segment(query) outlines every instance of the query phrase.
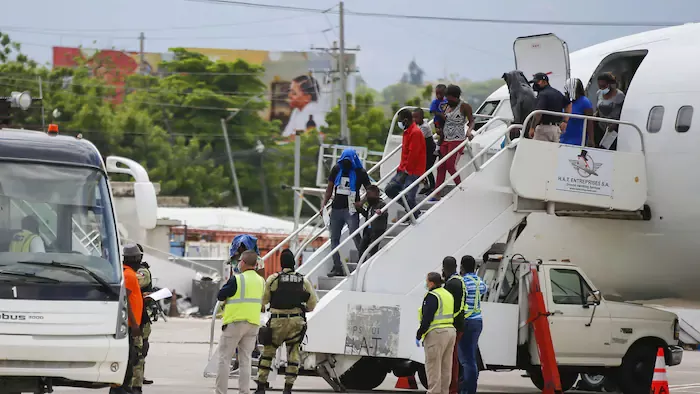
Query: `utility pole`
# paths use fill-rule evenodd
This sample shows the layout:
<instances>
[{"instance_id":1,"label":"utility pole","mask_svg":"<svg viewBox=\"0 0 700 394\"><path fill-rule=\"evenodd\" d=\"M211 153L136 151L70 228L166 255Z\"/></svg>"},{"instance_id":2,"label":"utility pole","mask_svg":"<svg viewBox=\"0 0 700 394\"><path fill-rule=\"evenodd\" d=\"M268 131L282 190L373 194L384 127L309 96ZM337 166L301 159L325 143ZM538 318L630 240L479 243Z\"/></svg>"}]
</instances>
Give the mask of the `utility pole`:
<instances>
[{"instance_id":1,"label":"utility pole","mask_svg":"<svg viewBox=\"0 0 700 394\"><path fill-rule=\"evenodd\" d=\"M327 52L337 60L337 69L332 71L330 74L339 73L340 107L340 137L344 144L350 144L350 131L348 127L347 110L347 77L350 72L355 72L358 70L351 70L346 63L345 53L349 51L360 51L359 46L355 48L346 48L345 43L344 2L339 2L339 43L333 41L333 48L321 48L312 46L311 50L319 50Z\"/></svg>"},{"instance_id":2,"label":"utility pole","mask_svg":"<svg viewBox=\"0 0 700 394\"><path fill-rule=\"evenodd\" d=\"M301 144L300 140L304 130L296 130L295 137L294 162L294 227L293 232L297 230L300 219L302 205L302 201L299 194L300 180L300 170L301 148ZM290 241L292 251L297 254L301 251L298 250L299 242L299 236L298 234Z\"/></svg>"},{"instance_id":3,"label":"utility pole","mask_svg":"<svg viewBox=\"0 0 700 394\"><path fill-rule=\"evenodd\" d=\"M338 61L340 76L341 103L340 104L340 135L345 144L350 144L350 135L347 126L347 70L345 64L345 48L344 25L344 4L341 0L339 4L339 38L340 44Z\"/></svg>"},{"instance_id":4,"label":"utility pole","mask_svg":"<svg viewBox=\"0 0 700 394\"><path fill-rule=\"evenodd\" d=\"M140 45L140 61L139 70L141 74L145 74L145 66L144 68L145 62L145 56L144 52L145 40L145 36L143 32L141 32L139 37Z\"/></svg>"},{"instance_id":5,"label":"utility pole","mask_svg":"<svg viewBox=\"0 0 700 394\"><path fill-rule=\"evenodd\" d=\"M236 172L232 154L227 132L226 119L221 117L221 123L222 131L224 135L225 144L229 161L230 168L232 175L234 186L236 196L239 210L243 210L242 200ZM229 120L239 112L234 112L229 118Z\"/></svg>"}]
</instances>

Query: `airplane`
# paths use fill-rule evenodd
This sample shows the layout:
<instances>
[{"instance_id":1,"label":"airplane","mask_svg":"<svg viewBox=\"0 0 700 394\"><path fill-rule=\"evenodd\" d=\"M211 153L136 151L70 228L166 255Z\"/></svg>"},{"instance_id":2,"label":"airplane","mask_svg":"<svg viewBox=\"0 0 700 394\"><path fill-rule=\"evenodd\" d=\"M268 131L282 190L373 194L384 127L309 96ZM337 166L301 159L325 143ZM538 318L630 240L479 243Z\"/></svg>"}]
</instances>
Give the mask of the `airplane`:
<instances>
[{"instance_id":1,"label":"airplane","mask_svg":"<svg viewBox=\"0 0 700 394\"><path fill-rule=\"evenodd\" d=\"M563 92L564 81L569 77L581 79L595 110L596 103L597 77L604 72L611 72L618 78L618 86L626 95L620 119L636 124L642 129L647 172L648 197L646 218L638 220L615 220L601 216L558 217L542 213L529 215L527 226L516 242L514 250L531 259L569 259L585 270L607 298L613 299L674 304L677 300L700 301L698 264L700 248L700 183L693 169L700 167L700 118L694 122L694 106L700 107L700 81L697 70L697 39L700 35L700 24L693 23L640 33L601 43L569 54L567 44L551 34L518 39L514 46L516 68L529 77L538 72L550 72L551 85ZM475 113L490 116L512 118L508 88L503 86L491 94ZM631 126L620 126L617 150L639 152L642 147L638 133ZM480 130L472 142L472 154L489 145L506 126L493 126L486 130ZM580 157L570 162L587 176L597 175L598 164L586 167L586 160ZM500 150L499 143L488 152Z\"/></svg>"}]
</instances>

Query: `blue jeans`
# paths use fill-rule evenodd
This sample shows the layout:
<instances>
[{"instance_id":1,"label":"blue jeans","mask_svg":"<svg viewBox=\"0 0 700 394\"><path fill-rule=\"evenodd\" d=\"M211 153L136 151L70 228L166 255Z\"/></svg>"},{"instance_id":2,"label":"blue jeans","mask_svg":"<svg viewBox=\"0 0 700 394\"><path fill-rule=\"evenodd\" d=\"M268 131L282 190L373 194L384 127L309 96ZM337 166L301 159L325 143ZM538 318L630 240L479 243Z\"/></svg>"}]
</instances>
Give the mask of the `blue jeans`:
<instances>
[{"instance_id":1,"label":"blue jeans","mask_svg":"<svg viewBox=\"0 0 700 394\"><path fill-rule=\"evenodd\" d=\"M339 245L343 227L347 224L349 232L348 235L349 235L359 228L359 213L350 214L349 209L345 209L332 209L330 214L331 249L333 249ZM340 270L342 267L341 261L339 253L335 253L333 256L334 268ZM361 235L356 235L353 240L357 249L359 249L361 242Z\"/></svg>"},{"instance_id":2,"label":"blue jeans","mask_svg":"<svg viewBox=\"0 0 700 394\"><path fill-rule=\"evenodd\" d=\"M414 187L405 194L405 198L408 204L407 208L401 199L399 202L403 205L407 212L412 209L416 206L416 196L418 191L418 187ZM401 185L401 190L396 194L394 196L406 189L414 182L419 178L419 176L406 174L403 182ZM391 182L397 182L402 173L397 173L394 177ZM417 219L419 215L418 211L414 212L414 217Z\"/></svg>"},{"instance_id":3,"label":"blue jeans","mask_svg":"<svg viewBox=\"0 0 700 394\"><path fill-rule=\"evenodd\" d=\"M483 323L481 319L466 319L465 322L463 335L459 343L458 352L459 361L463 369L463 379L460 386L460 394L477 394L477 382L479 372L477 362L477 354L478 340L483 328Z\"/></svg>"}]
</instances>

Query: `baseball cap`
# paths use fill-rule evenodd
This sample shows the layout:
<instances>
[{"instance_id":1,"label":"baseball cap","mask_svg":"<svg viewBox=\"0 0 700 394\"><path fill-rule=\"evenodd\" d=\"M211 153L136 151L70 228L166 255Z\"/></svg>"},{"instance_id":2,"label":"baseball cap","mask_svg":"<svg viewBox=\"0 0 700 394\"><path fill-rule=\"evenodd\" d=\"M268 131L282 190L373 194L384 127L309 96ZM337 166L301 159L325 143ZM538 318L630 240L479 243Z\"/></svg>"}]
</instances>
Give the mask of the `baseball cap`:
<instances>
[{"instance_id":1,"label":"baseball cap","mask_svg":"<svg viewBox=\"0 0 700 394\"><path fill-rule=\"evenodd\" d=\"M528 82L530 83L534 83L538 81L545 81L549 82L548 74L540 72L535 74L534 73L533 79Z\"/></svg>"}]
</instances>

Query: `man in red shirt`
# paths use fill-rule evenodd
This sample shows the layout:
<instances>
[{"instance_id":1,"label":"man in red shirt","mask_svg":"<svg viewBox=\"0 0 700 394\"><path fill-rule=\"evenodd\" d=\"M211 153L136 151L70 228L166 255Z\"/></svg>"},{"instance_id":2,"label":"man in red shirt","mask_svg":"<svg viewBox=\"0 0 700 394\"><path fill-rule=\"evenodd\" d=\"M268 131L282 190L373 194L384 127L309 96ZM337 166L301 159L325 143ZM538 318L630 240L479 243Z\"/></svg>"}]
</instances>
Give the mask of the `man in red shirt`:
<instances>
[{"instance_id":1,"label":"man in red shirt","mask_svg":"<svg viewBox=\"0 0 700 394\"><path fill-rule=\"evenodd\" d=\"M425 139L422 132L413 120L411 110L405 109L398 114L398 125L404 132L402 140L402 145L401 160L397 170L397 173L386 188L386 194L390 197L394 197L407 188L425 172L426 166L426 146ZM416 203L416 194L418 190L418 186L414 186L405 196L409 206L407 210L415 207ZM414 217L418 219L419 213L414 211Z\"/></svg>"}]
</instances>

